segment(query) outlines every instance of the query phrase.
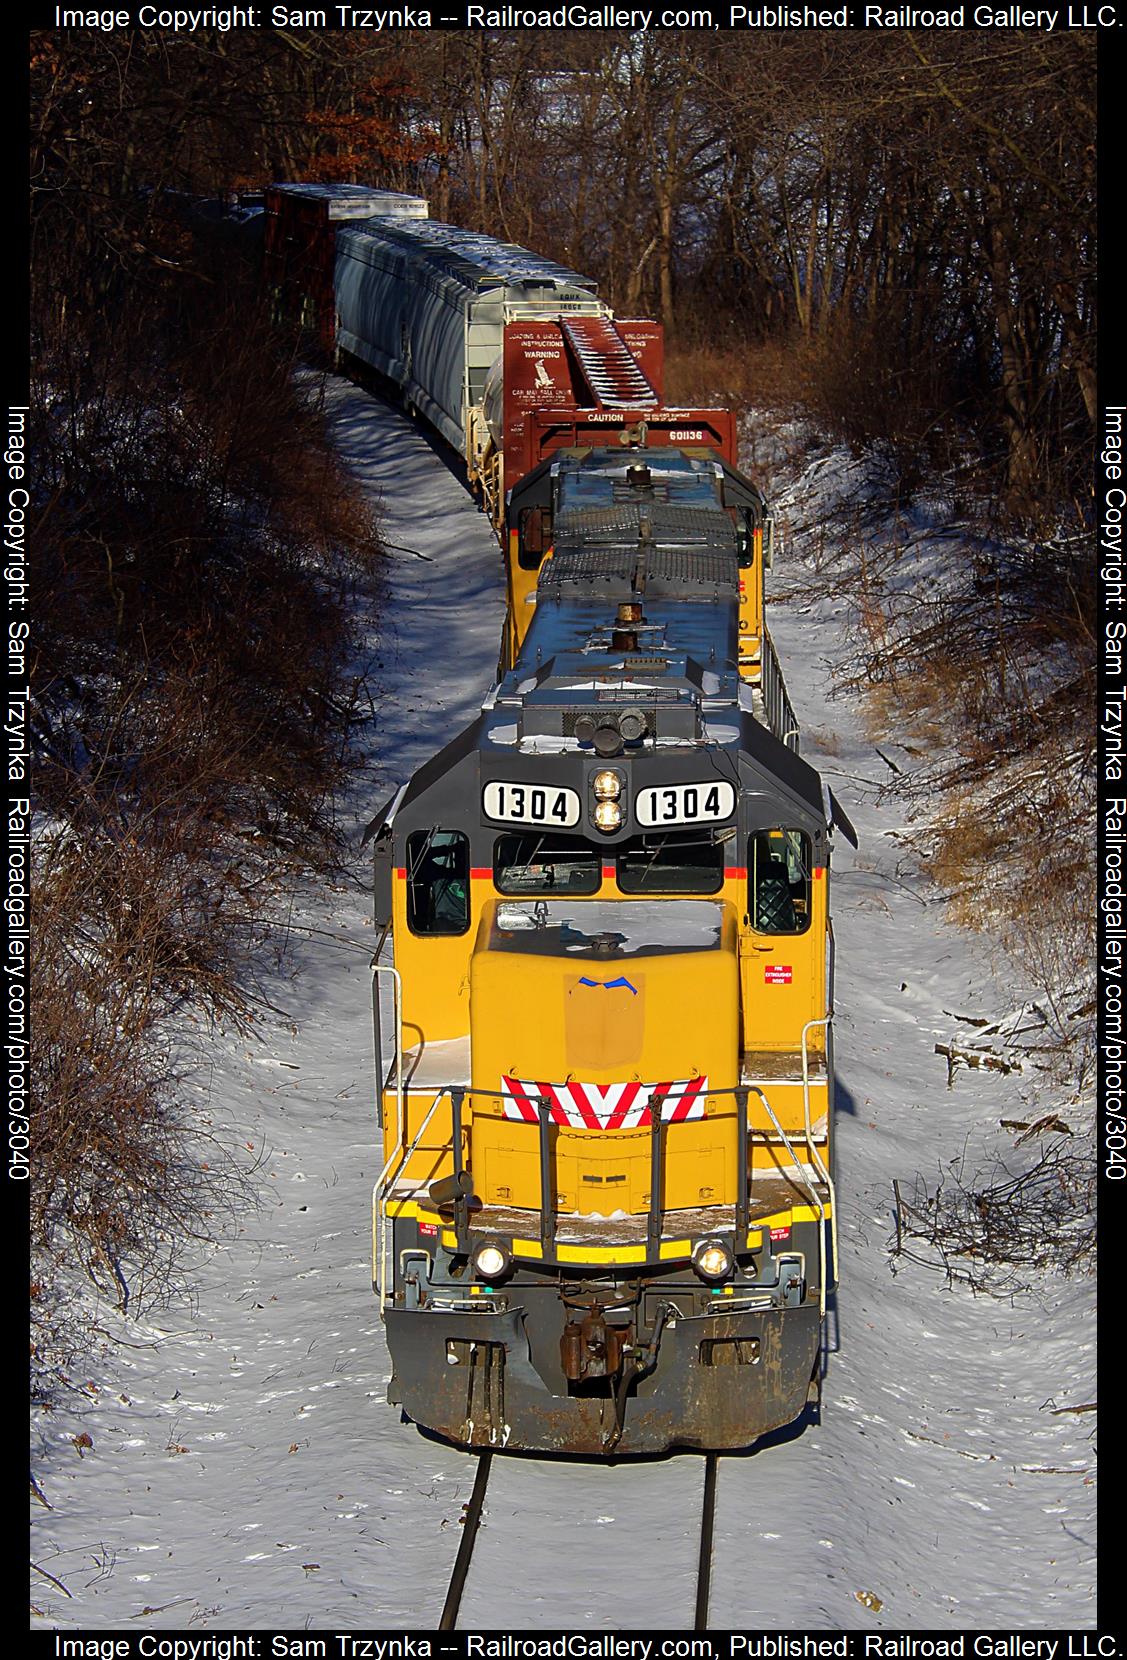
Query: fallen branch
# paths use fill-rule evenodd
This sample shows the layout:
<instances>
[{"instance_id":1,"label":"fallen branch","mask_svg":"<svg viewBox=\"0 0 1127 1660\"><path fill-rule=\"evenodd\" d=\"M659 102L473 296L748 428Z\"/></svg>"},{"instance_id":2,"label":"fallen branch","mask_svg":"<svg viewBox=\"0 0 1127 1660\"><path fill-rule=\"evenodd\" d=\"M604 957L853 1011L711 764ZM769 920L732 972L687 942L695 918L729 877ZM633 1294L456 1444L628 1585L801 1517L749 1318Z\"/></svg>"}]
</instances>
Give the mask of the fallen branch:
<instances>
[{"instance_id":1,"label":"fallen branch","mask_svg":"<svg viewBox=\"0 0 1127 1660\"><path fill-rule=\"evenodd\" d=\"M36 1571L62 1591L64 1595L73 1600L73 1596L62 1582L52 1574L38 1564L32 1561L30 1565Z\"/></svg>"},{"instance_id":2,"label":"fallen branch","mask_svg":"<svg viewBox=\"0 0 1127 1660\"><path fill-rule=\"evenodd\" d=\"M1048 1143L1032 1165L1015 1173L999 1162L991 1180L965 1180L961 1171L944 1171L933 1193L919 1177L911 1202L904 1197L899 1182L895 1182L897 1234L889 1249L895 1268L900 1259L942 1269L950 1284L957 1281L989 1294L1009 1296L1028 1287L1033 1273L1055 1268L1066 1273L1088 1271L1094 1257L1093 1171L1090 1159L1055 1142ZM913 1241L923 1241L935 1255L929 1262L910 1249Z\"/></svg>"},{"instance_id":3,"label":"fallen branch","mask_svg":"<svg viewBox=\"0 0 1127 1660\"><path fill-rule=\"evenodd\" d=\"M956 1069L960 1063L972 1068L992 1070L1005 1074L1022 1071L1021 1062L1015 1059L1008 1061L994 1051L970 1049L953 1044L948 1045L936 1044L933 1052L946 1058L948 1067L947 1088L952 1089Z\"/></svg>"}]
</instances>

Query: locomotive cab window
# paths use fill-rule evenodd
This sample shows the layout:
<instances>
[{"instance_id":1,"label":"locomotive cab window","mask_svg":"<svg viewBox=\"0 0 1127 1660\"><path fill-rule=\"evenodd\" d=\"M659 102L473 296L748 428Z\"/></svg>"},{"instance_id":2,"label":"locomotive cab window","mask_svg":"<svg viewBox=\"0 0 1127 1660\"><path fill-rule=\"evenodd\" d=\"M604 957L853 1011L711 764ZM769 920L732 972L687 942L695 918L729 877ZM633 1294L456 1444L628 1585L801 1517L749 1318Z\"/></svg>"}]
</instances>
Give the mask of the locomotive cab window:
<instances>
[{"instance_id":1,"label":"locomotive cab window","mask_svg":"<svg viewBox=\"0 0 1127 1660\"><path fill-rule=\"evenodd\" d=\"M521 509L518 518L518 561L522 569L537 571L552 540L552 518L550 512L541 506L535 505Z\"/></svg>"},{"instance_id":2,"label":"locomotive cab window","mask_svg":"<svg viewBox=\"0 0 1127 1660\"><path fill-rule=\"evenodd\" d=\"M758 527L754 513L749 509L744 509L738 514L737 535L738 562L741 568L748 568L754 563L755 553L755 532Z\"/></svg>"},{"instance_id":3,"label":"locomotive cab window","mask_svg":"<svg viewBox=\"0 0 1127 1660\"><path fill-rule=\"evenodd\" d=\"M757 932L771 934L797 934L805 931L810 923L811 879L811 854L809 837L800 831L778 829L759 832L750 838L748 870L751 927Z\"/></svg>"},{"instance_id":4,"label":"locomotive cab window","mask_svg":"<svg viewBox=\"0 0 1127 1660\"><path fill-rule=\"evenodd\" d=\"M601 850L578 837L529 832L503 835L496 839L494 851L494 876L497 889L504 894L592 894L599 889L601 878Z\"/></svg>"},{"instance_id":5,"label":"locomotive cab window","mask_svg":"<svg viewBox=\"0 0 1127 1660\"><path fill-rule=\"evenodd\" d=\"M412 933L423 935L459 935L468 931L470 919L470 858L468 837L462 833L432 829L412 833L407 839L407 901L408 923Z\"/></svg>"},{"instance_id":6,"label":"locomotive cab window","mask_svg":"<svg viewBox=\"0 0 1127 1660\"><path fill-rule=\"evenodd\" d=\"M618 851L617 878L620 889L626 893L702 894L718 892L723 882L724 862L723 844L707 831L645 833L634 838Z\"/></svg>"}]
</instances>

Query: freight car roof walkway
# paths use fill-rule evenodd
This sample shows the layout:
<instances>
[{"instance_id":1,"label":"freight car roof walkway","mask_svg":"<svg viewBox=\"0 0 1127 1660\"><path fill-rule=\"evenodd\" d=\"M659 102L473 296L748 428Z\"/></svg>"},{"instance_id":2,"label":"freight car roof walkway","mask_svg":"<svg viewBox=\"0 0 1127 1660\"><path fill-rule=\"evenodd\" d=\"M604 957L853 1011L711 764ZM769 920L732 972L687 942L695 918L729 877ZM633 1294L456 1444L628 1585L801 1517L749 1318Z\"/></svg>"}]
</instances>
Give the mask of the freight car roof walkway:
<instances>
[{"instance_id":1,"label":"freight car roof walkway","mask_svg":"<svg viewBox=\"0 0 1127 1660\"><path fill-rule=\"evenodd\" d=\"M597 403L610 408L637 409L658 407L659 399L612 322L607 318L592 316L561 317L560 326L579 363L583 375Z\"/></svg>"}]
</instances>

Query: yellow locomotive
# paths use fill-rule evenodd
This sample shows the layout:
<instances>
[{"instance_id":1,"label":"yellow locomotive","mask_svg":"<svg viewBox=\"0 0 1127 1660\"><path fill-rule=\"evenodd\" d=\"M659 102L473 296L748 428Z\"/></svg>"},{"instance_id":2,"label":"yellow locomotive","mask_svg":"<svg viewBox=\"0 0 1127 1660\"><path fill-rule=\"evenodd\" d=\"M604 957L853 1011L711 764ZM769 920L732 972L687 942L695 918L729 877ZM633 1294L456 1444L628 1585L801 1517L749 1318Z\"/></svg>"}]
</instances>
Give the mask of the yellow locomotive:
<instances>
[{"instance_id":1,"label":"yellow locomotive","mask_svg":"<svg viewBox=\"0 0 1127 1660\"><path fill-rule=\"evenodd\" d=\"M510 592L523 594L521 626L508 625L511 659L475 721L412 777L374 822L376 919L391 947L377 965L376 1016L386 1163L373 1193L374 1274L394 1369L388 1396L412 1418L462 1444L600 1454L742 1447L799 1415L819 1383L825 1302L834 1282L832 939L828 899L831 826L850 827L816 773L797 755L797 730L761 615L764 505L753 485L713 451L621 444L556 451L510 491L506 527ZM748 599L756 620L756 677L746 675Z\"/></svg>"}]
</instances>

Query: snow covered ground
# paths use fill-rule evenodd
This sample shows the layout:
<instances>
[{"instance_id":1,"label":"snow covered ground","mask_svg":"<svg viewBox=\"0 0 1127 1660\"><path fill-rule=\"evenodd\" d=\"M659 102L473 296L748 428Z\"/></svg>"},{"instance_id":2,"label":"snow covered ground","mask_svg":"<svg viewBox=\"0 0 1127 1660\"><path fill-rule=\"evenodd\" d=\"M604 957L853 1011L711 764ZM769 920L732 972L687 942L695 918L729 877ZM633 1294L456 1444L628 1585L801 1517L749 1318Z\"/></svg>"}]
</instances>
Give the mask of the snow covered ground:
<instances>
[{"instance_id":1,"label":"snow covered ground","mask_svg":"<svg viewBox=\"0 0 1127 1660\"><path fill-rule=\"evenodd\" d=\"M887 772L846 699L831 700L831 665L843 650L840 605L772 608L771 624L811 761L822 768L860 831L860 850L834 849L841 1287L832 1314L822 1422L807 1422L720 1466L712 1608L716 1627L858 1629L1089 1627L1094 1624L1094 1414L1067 1410L1095 1401L1094 1286L1052 1277L1011 1303L948 1288L941 1273L901 1259L892 1273L893 1191L997 1140L999 1119L1028 1120L1029 1075L948 1070L933 1046L969 1031L954 1016L1000 1016L1014 995L994 978L987 945L944 924L940 904L892 837L897 811L876 798ZM422 1435L383 1400L390 1367L369 1282L369 1203L380 1152L374 1123L368 961L372 940L366 858L357 851L353 882L298 896L287 976L269 989L286 1016L260 1022L256 1041L218 1035L199 1074L200 1101L256 1168L261 1201L199 1265L192 1301L126 1324L108 1307L98 1318L119 1339L69 1398L34 1422L37 1479L51 1510L32 1500L33 1623L83 1629L426 1628L436 1624L473 1473L469 1458ZM494 673L502 612L501 560L484 519L419 432L357 388L333 380L327 399L342 452L383 503L385 537L428 556L395 551L372 645L380 661L368 767L350 810L359 829L400 780L472 716ZM691 1624L702 1463L690 1455L611 1467L495 1459L485 1522L463 1603L461 1625L611 1630Z\"/></svg>"}]
</instances>

